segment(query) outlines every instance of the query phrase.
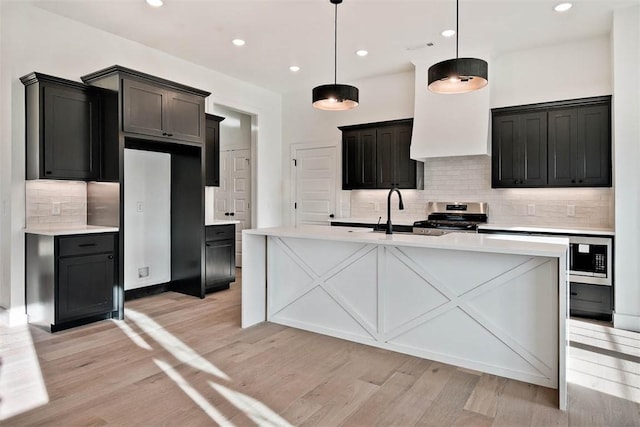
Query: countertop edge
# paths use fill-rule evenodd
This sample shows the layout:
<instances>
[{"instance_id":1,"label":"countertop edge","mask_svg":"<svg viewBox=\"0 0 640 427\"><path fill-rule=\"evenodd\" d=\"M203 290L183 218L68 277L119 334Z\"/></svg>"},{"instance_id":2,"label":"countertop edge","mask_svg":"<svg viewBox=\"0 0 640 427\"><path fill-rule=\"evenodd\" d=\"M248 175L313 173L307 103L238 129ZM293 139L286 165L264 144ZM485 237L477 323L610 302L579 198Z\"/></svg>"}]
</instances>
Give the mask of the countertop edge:
<instances>
[{"instance_id":1,"label":"countertop edge","mask_svg":"<svg viewBox=\"0 0 640 427\"><path fill-rule=\"evenodd\" d=\"M93 226L88 226L86 227L75 227L55 229L56 228L27 228L23 229L25 234L31 234L49 236L80 235L83 234L93 234L102 233L119 232L119 227Z\"/></svg>"}]
</instances>

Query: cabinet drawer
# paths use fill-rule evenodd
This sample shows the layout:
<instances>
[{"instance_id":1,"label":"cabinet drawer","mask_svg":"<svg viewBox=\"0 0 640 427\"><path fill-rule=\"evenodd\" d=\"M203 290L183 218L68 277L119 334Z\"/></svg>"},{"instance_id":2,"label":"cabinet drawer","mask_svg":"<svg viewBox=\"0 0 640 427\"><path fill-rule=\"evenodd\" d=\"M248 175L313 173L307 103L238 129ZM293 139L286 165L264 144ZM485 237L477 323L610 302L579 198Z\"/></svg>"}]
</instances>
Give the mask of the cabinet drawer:
<instances>
[{"instance_id":1,"label":"cabinet drawer","mask_svg":"<svg viewBox=\"0 0 640 427\"><path fill-rule=\"evenodd\" d=\"M570 312L576 310L581 312L585 312L607 314L611 314L612 310L612 287L578 283L570 283Z\"/></svg>"},{"instance_id":2,"label":"cabinet drawer","mask_svg":"<svg viewBox=\"0 0 640 427\"><path fill-rule=\"evenodd\" d=\"M58 256L73 256L97 253L113 252L115 249L115 234L90 234L88 235L77 235L70 237L59 237L58 252Z\"/></svg>"},{"instance_id":3,"label":"cabinet drawer","mask_svg":"<svg viewBox=\"0 0 640 427\"><path fill-rule=\"evenodd\" d=\"M206 241L210 241L230 239L235 239L235 227L234 223L229 225L221 225L207 226L205 229L205 233Z\"/></svg>"}]
</instances>

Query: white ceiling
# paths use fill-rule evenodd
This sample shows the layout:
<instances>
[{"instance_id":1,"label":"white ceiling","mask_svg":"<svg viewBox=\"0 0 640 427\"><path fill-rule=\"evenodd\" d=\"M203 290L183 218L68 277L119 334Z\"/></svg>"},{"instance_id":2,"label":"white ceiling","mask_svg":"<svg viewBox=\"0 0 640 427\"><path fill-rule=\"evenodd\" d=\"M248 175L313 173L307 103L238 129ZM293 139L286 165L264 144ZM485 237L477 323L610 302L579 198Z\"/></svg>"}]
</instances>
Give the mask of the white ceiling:
<instances>
[{"instance_id":1,"label":"white ceiling","mask_svg":"<svg viewBox=\"0 0 640 427\"><path fill-rule=\"evenodd\" d=\"M143 0L27 0L44 9L141 43L234 77L283 94L294 89L333 82L333 20L334 6L327 0L164 0L164 7L152 8ZM338 8L338 83L349 83L370 77L414 69L410 60L438 61L455 56L455 37L446 39L440 35L442 30L455 27L455 0L345 0ZM574 6L568 13L560 14L552 9L560 0L460 0L460 56L479 56L487 59L500 53L602 35L610 33L613 9L640 4L640 0L572 0ZM236 47L230 41L236 37L246 40L246 46ZM363 58L354 55L357 49L368 49L369 55ZM294 74L287 69L293 63L302 69ZM434 43L434 47L425 47L428 42Z\"/></svg>"}]
</instances>

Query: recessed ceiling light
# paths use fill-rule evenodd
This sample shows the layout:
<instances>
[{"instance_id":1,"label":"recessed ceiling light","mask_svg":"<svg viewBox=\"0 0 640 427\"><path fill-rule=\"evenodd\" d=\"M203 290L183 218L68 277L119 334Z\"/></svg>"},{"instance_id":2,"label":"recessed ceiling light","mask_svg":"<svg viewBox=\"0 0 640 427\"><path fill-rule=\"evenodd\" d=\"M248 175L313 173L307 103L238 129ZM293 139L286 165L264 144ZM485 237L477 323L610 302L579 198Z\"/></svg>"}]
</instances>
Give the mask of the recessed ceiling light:
<instances>
[{"instance_id":1,"label":"recessed ceiling light","mask_svg":"<svg viewBox=\"0 0 640 427\"><path fill-rule=\"evenodd\" d=\"M560 3L554 7L554 10L557 12L565 12L572 8L572 3Z\"/></svg>"},{"instance_id":2,"label":"recessed ceiling light","mask_svg":"<svg viewBox=\"0 0 640 427\"><path fill-rule=\"evenodd\" d=\"M367 55L368 55L368 51L366 50L361 49L361 50L356 51L356 54L359 56L363 57Z\"/></svg>"},{"instance_id":3,"label":"recessed ceiling light","mask_svg":"<svg viewBox=\"0 0 640 427\"><path fill-rule=\"evenodd\" d=\"M238 46L243 46L245 45L245 41L241 39L235 39L231 42L235 45Z\"/></svg>"},{"instance_id":4,"label":"recessed ceiling light","mask_svg":"<svg viewBox=\"0 0 640 427\"><path fill-rule=\"evenodd\" d=\"M453 37L451 36L455 35L455 30L450 29L442 31L441 35L445 37Z\"/></svg>"},{"instance_id":5,"label":"recessed ceiling light","mask_svg":"<svg viewBox=\"0 0 640 427\"><path fill-rule=\"evenodd\" d=\"M289 70L293 72L298 72L300 69L300 67L295 65L293 65L289 67Z\"/></svg>"},{"instance_id":6,"label":"recessed ceiling light","mask_svg":"<svg viewBox=\"0 0 640 427\"><path fill-rule=\"evenodd\" d=\"M163 5L163 1L161 0L146 0L147 4L154 7L159 7Z\"/></svg>"}]
</instances>

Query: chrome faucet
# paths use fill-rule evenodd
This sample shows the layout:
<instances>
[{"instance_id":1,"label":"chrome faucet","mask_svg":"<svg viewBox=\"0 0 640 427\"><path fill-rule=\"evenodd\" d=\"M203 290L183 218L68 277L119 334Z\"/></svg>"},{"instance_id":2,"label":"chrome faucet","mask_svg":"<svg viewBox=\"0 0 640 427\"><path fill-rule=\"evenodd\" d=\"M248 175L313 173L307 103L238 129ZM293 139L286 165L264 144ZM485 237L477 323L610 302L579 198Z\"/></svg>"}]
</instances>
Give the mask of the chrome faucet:
<instances>
[{"instance_id":1,"label":"chrome faucet","mask_svg":"<svg viewBox=\"0 0 640 427\"><path fill-rule=\"evenodd\" d=\"M399 197L399 209L404 211L404 206L401 194L397 187L392 187L388 193L387 206L387 227L386 234L392 234L392 230L391 213L391 197L393 192L397 193Z\"/></svg>"}]
</instances>

